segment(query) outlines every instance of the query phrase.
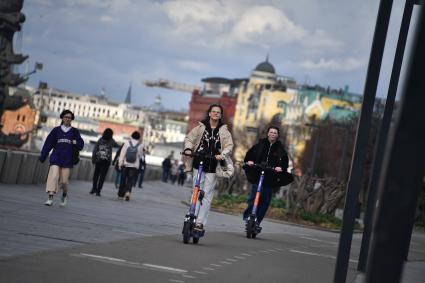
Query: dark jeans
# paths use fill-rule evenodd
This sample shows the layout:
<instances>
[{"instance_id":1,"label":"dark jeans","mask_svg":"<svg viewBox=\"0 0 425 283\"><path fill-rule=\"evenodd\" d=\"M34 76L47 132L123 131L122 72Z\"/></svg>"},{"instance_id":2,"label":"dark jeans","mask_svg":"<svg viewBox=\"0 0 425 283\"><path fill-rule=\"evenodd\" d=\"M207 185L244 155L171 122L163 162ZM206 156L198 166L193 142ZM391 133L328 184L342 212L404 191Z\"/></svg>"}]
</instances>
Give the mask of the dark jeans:
<instances>
[{"instance_id":1,"label":"dark jeans","mask_svg":"<svg viewBox=\"0 0 425 283\"><path fill-rule=\"evenodd\" d=\"M144 178L145 169L139 169L138 174L138 187L142 187L142 185ZM137 179L136 180L137 182Z\"/></svg>"},{"instance_id":2,"label":"dark jeans","mask_svg":"<svg viewBox=\"0 0 425 283\"><path fill-rule=\"evenodd\" d=\"M170 177L170 169L163 169L162 180L163 182L167 182Z\"/></svg>"},{"instance_id":3,"label":"dark jeans","mask_svg":"<svg viewBox=\"0 0 425 283\"><path fill-rule=\"evenodd\" d=\"M178 185L179 185L183 186L186 178L186 176L183 172L183 174L179 174L178 177Z\"/></svg>"},{"instance_id":4,"label":"dark jeans","mask_svg":"<svg viewBox=\"0 0 425 283\"><path fill-rule=\"evenodd\" d=\"M267 211L271 201L273 193L271 188L263 186L260 193L260 198L256 213L258 222L261 223L261 222L265 215ZM254 184L256 185L252 185L251 193L250 196L247 201L248 205L248 206L243 215L244 219L246 219L252 212L254 200L255 198L258 185Z\"/></svg>"},{"instance_id":5,"label":"dark jeans","mask_svg":"<svg viewBox=\"0 0 425 283\"><path fill-rule=\"evenodd\" d=\"M102 189L104 181L108 171L110 165L110 161L106 160L102 161L100 161L95 164L95 169L93 177L93 185L92 190L96 193L100 193Z\"/></svg>"},{"instance_id":6,"label":"dark jeans","mask_svg":"<svg viewBox=\"0 0 425 283\"><path fill-rule=\"evenodd\" d=\"M138 170L137 168L127 167L123 167L121 171L121 180L119 189L118 194L119 197L124 197L124 195L128 192L132 193L131 192L132 188L135 183L135 178L137 178Z\"/></svg>"}]
</instances>

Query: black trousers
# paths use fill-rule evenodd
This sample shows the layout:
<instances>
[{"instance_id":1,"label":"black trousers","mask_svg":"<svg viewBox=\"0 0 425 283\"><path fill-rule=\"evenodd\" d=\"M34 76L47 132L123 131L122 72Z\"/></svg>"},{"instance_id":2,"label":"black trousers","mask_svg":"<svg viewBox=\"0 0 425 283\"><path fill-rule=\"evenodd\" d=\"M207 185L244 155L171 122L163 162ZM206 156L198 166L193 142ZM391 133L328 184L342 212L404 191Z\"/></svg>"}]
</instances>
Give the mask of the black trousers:
<instances>
[{"instance_id":1,"label":"black trousers","mask_svg":"<svg viewBox=\"0 0 425 283\"><path fill-rule=\"evenodd\" d=\"M106 160L102 161L100 161L95 164L95 169L93 177L93 185L92 190L96 193L100 193L102 189L106 175L110 166L110 161Z\"/></svg>"},{"instance_id":2,"label":"black trousers","mask_svg":"<svg viewBox=\"0 0 425 283\"><path fill-rule=\"evenodd\" d=\"M123 167L121 173L121 179L118 194L119 197L124 197L124 195L128 192L132 193L131 192L132 188L136 181L136 179L138 175L138 170L137 168L127 167Z\"/></svg>"}]
</instances>

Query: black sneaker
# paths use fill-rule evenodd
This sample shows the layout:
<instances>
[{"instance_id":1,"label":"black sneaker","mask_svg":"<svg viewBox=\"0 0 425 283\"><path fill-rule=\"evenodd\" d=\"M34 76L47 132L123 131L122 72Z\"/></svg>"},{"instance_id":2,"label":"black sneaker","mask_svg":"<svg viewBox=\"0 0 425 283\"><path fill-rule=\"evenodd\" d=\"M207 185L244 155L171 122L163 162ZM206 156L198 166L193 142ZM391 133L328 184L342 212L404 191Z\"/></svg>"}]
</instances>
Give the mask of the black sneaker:
<instances>
[{"instance_id":1,"label":"black sneaker","mask_svg":"<svg viewBox=\"0 0 425 283\"><path fill-rule=\"evenodd\" d=\"M96 196L101 197L101 196L100 192L96 192Z\"/></svg>"},{"instance_id":2,"label":"black sneaker","mask_svg":"<svg viewBox=\"0 0 425 283\"><path fill-rule=\"evenodd\" d=\"M91 189L91 191L89 192L92 196L95 192L94 189Z\"/></svg>"}]
</instances>

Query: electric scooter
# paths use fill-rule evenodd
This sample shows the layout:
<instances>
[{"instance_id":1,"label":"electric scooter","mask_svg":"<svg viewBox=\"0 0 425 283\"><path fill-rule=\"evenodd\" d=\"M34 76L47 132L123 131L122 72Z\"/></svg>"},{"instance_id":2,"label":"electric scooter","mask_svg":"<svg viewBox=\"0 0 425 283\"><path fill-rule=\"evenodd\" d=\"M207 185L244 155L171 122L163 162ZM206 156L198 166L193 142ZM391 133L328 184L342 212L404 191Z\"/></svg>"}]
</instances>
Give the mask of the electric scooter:
<instances>
[{"instance_id":1,"label":"electric scooter","mask_svg":"<svg viewBox=\"0 0 425 283\"><path fill-rule=\"evenodd\" d=\"M200 188L200 184L203 173L203 167L205 159L214 159L216 158L212 155L194 152L190 149L185 149L181 154L186 156L193 157L199 157L201 160L199 165L195 183L192 194L191 201L188 212L186 214L184 220L182 232L183 236L183 243L188 244L191 237L194 244L198 244L200 238L204 236L205 230L200 231L195 229L196 221L198 215L195 214L197 202L199 201L201 206L205 192Z\"/></svg>"},{"instance_id":2,"label":"electric scooter","mask_svg":"<svg viewBox=\"0 0 425 283\"><path fill-rule=\"evenodd\" d=\"M260 223L258 222L256 214L261 194L265 171L268 170L275 172L274 167L270 167L265 165L266 164L255 164L249 165L245 163L244 166L255 167L259 168L261 171L261 173L255 197L251 214L248 216L246 224L246 237L249 238L256 238L257 234L259 234L261 231Z\"/></svg>"}]
</instances>

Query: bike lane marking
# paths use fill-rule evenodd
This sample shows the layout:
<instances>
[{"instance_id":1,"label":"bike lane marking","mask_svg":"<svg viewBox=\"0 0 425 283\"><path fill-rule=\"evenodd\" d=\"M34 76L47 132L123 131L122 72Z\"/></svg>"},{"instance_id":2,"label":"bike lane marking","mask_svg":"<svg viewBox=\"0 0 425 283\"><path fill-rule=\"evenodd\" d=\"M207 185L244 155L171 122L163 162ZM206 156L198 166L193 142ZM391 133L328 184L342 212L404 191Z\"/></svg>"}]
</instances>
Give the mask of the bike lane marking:
<instances>
[{"instance_id":1,"label":"bike lane marking","mask_svg":"<svg viewBox=\"0 0 425 283\"><path fill-rule=\"evenodd\" d=\"M305 251L294 250L292 249L288 249L290 252L302 254L316 256L327 258L334 259L336 259L336 257L331 255L322 254L309 252ZM350 259L349 261L353 263L359 263L357 262L359 261Z\"/></svg>"},{"instance_id":2,"label":"bike lane marking","mask_svg":"<svg viewBox=\"0 0 425 283\"><path fill-rule=\"evenodd\" d=\"M158 271L172 273L184 274L189 272L186 270L172 267L153 264L145 263L134 262L123 259L92 254L84 253L81 253L77 254L69 254L72 256L92 259L93 260L104 262L104 263L115 264L129 267L142 268Z\"/></svg>"}]
</instances>

